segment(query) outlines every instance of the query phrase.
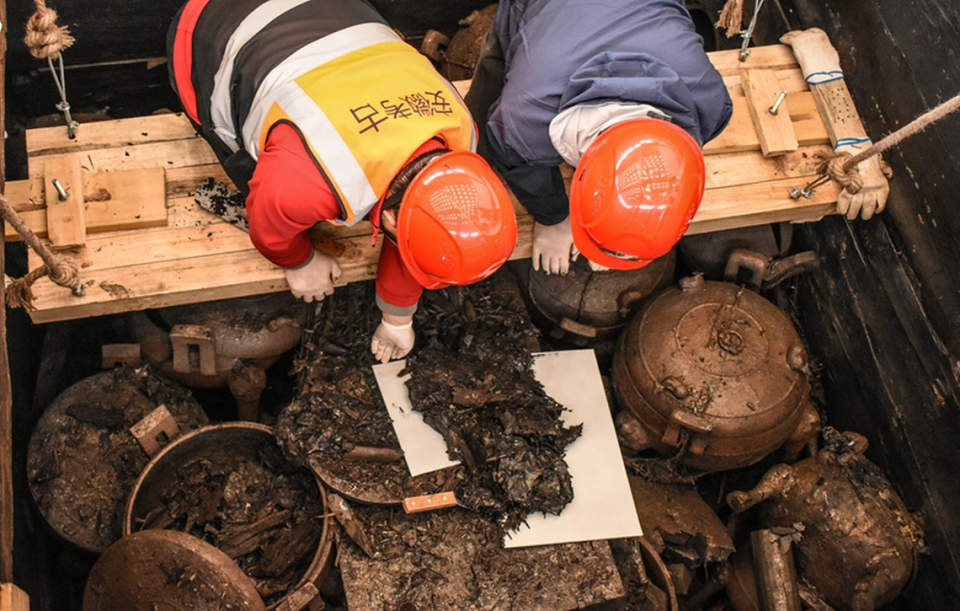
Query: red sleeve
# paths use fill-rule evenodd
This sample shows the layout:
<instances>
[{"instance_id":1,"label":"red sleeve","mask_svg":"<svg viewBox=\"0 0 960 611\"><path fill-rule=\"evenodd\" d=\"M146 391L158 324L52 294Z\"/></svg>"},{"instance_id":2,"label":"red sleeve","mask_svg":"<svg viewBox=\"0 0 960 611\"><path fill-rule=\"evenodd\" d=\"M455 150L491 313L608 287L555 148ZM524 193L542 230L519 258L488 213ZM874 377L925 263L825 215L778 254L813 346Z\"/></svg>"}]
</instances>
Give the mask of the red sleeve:
<instances>
[{"instance_id":1,"label":"red sleeve","mask_svg":"<svg viewBox=\"0 0 960 611\"><path fill-rule=\"evenodd\" d=\"M317 223L338 218L342 212L327 183L306 151L298 133L289 125L279 124L271 131L264 150L260 154L249 186L250 190L247 200L247 210L251 241L264 257L280 267L295 267L306 262L311 253L311 244L306 231Z\"/></svg>"},{"instance_id":2,"label":"red sleeve","mask_svg":"<svg viewBox=\"0 0 960 611\"><path fill-rule=\"evenodd\" d=\"M423 287L410 274L403 262L397 245L383 236L376 281L376 287L377 295L386 303L401 309L415 306L423 292Z\"/></svg>"}]
</instances>

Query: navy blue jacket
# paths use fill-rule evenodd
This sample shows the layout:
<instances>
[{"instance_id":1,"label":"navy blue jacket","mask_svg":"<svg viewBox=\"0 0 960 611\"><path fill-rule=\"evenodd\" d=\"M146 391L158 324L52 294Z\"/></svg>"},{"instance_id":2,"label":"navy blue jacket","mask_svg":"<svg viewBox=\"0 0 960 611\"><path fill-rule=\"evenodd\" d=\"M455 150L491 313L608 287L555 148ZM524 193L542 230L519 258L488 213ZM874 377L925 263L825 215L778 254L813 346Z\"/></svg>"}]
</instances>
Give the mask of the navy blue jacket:
<instances>
[{"instance_id":1,"label":"navy blue jacket","mask_svg":"<svg viewBox=\"0 0 960 611\"><path fill-rule=\"evenodd\" d=\"M549 122L561 111L576 104L621 101L651 104L671 116L674 123L689 133L702 145L718 135L732 116L732 103L721 77L708 58L690 16L681 0L500 0L494 26L504 57L505 79L501 95L490 107L486 125L484 152L502 174L518 198L539 223L549 226L567 218L569 205L558 166L563 162L549 138Z\"/></svg>"}]
</instances>

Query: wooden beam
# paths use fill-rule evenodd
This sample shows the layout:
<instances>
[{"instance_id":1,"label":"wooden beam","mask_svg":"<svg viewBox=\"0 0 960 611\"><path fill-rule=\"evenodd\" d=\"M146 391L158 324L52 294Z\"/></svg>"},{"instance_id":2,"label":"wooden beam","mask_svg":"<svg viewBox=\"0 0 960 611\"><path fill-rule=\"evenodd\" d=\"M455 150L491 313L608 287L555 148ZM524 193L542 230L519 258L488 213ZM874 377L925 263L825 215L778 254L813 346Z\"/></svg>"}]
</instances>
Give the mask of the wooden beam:
<instances>
[{"instance_id":1,"label":"wooden beam","mask_svg":"<svg viewBox=\"0 0 960 611\"><path fill-rule=\"evenodd\" d=\"M12 388L7 347L7 331L6 306L0 309L0 585L0 595L6 597L6 592L12 587L13 575L14 520L13 443ZM5 134L5 82L8 21L6 0L0 0L0 24L7 24L0 31L0 134ZM5 173L6 161L4 148L0 146L0 191L5 192ZM0 271L5 277L5 240L0 236ZM5 303L5 282L0 284L0 303ZM0 228L6 223L0 217Z\"/></svg>"},{"instance_id":2,"label":"wooden beam","mask_svg":"<svg viewBox=\"0 0 960 611\"><path fill-rule=\"evenodd\" d=\"M741 75L741 81L750 114L764 157L771 157L798 150L798 142L793 126L789 110L791 100L787 99L788 92L780 87L780 83L773 71L765 69L744 69Z\"/></svg>"},{"instance_id":3,"label":"wooden beam","mask_svg":"<svg viewBox=\"0 0 960 611\"><path fill-rule=\"evenodd\" d=\"M29 611L30 607L30 600L28 595L22 590L12 583L2 583L0 586L0 611Z\"/></svg>"},{"instance_id":4,"label":"wooden beam","mask_svg":"<svg viewBox=\"0 0 960 611\"><path fill-rule=\"evenodd\" d=\"M84 189L82 172L79 158L74 155L58 155L43 158L43 163L47 234L53 249L81 246L86 242L86 231L84 213Z\"/></svg>"},{"instance_id":5,"label":"wooden beam","mask_svg":"<svg viewBox=\"0 0 960 611\"><path fill-rule=\"evenodd\" d=\"M140 228L165 226L168 220L163 167L150 167L141 169L113 172L83 172L83 188L85 228L89 234ZM46 205L39 203L46 199L41 178L7 183L7 198L21 217L37 236L43 238L49 237ZM12 226L6 226L5 237L7 241L19 241L20 237Z\"/></svg>"},{"instance_id":6,"label":"wooden beam","mask_svg":"<svg viewBox=\"0 0 960 611\"><path fill-rule=\"evenodd\" d=\"M153 168L168 168L219 163L210 146L201 137L178 140L167 140L156 142L146 142L130 144L117 144L111 147L98 149L84 149L82 157L84 171L106 170L113 171ZM28 161L30 178L42 177L42 165L34 161L47 155L36 154L28 148ZM159 115L166 120L176 123L189 124L184 117L176 115ZM58 154L74 152L79 149L62 148ZM97 122L84 126L90 131L97 129ZM69 142L64 134L64 141Z\"/></svg>"}]
</instances>

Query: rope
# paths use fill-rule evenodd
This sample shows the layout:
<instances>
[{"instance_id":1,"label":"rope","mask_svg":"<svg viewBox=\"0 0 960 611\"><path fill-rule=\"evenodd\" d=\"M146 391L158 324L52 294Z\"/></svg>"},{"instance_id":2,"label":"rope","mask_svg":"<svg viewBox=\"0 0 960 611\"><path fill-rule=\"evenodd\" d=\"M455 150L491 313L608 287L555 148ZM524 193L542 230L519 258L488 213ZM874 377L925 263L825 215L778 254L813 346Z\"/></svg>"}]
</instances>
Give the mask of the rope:
<instances>
[{"instance_id":1,"label":"rope","mask_svg":"<svg viewBox=\"0 0 960 611\"><path fill-rule=\"evenodd\" d=\"M960 108L960 94L922 115L908 124L855 155L846 152L818 153L817 173L823 177L834 180L851 194L857 194L864 184L857 167L859 163L873 156L878 155L897 145L904 140L922 131L930 125ZM841 139L837 145L842 145L845 141Z\"/></svg>"},{"instance_id":2,"label":"rope","mask_svg":"<svg viewBox=\"0 0 960 611\"><path fill-rule=\"evenodd\" d=\"M60 286L73 289L77 295L83 286L76 263L70 258L59 256L49 250L16 212L7 199L0 194L0 213L5 221L9 222L29 247L33 249L44 262L44 265L30 272L24 277L13 280L6 288L6 304L12 308L21 307L30 310L34 309L32 305L33 298L32 285L39 279L47 275L55 283Z\"/></svg>"},{"instance_id":3,"label":"rope","mask_svg":"<svg viewBox=\"0 0 960 611\"><path fill-rule=\"evenodd\" d=\"M56 108L64 113L69 139L74 139L76 130L80 125L71 118L70 105L67 100L63 58L61 52L71 46L75 40L70 34L67 26L56 26L57 13L53 10L46 7L44 0L35 0L36 12L27 23L27 34L24 40L32 55L40 59L46 59L61 99ZM54 66L54 58L57 59L59 70Z\"/></svg>"},{"instance_id":4,"label":"rope","mask_svg":"<svg viewBox=\"0 0 960 611\"><path fill-rule=\"evenodd\" d=\"M44 0L34 0L37 10L27 23L27 34L25 38L25 42L33 56L39 59L53 58L72 45L75 40L70 34L67 26L56 26L57 12L47 7Z\"/></svg>"},{"instance_id":5,"label":"rope","mask_svg":"<svg viewBox=\"0 0 960 611\"><path fill-rule=\"evenodd\" d=\"M742 29L743 0L728 0L721 11L719 18L715 25L716 28L724 28L728 38L740 33Z\"/></svg>"}]
</instances>

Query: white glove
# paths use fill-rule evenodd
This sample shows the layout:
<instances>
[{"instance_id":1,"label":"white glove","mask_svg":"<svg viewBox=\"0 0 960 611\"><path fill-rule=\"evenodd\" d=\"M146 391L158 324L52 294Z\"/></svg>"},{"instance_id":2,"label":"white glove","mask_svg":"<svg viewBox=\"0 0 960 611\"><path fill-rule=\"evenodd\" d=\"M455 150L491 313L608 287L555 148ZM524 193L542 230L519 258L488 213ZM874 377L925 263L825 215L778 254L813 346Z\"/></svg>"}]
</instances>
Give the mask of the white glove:
<instances>
[{"instance_id":1,"label":"white glove","mask_svg":"<svg viewBox=\"0 0 960 611\"><path fill-rule=\"evenodd\" d=\"M868 220L884 210L890 189L888 181L881 167L880 156L876 155L861 162L856 166L864 184L856 194L849 193L846 188L841 189L837 203L837 213L845 215L848 220L855 220L858 215L864 220ZM836 152L848 153L853 156L870 146L869 141L861 144L848 145L837 147Z\"/></svg>"},{"instance_id":2,"label":"white glove","mask_svg":"<svg viewBox=\"0 0 960 611\"><path fill-rule=\"evenodd\" d=\"M414 346L415 336L412 320L406 324L395 325L382 319L371 340L371 351L380 363L386 363L392 359L399 359L407 355Z\"/></svg>"},{"instance_id":3,"label":"white glove","mask_svg":"<svg viewBox=\"0 0 960 611\"><path fill-rule=\"evenodd\" d=\"M547 226L535 222L534 228L532 252L532 262L534 270L538 271L542 268L545 273L566 275L569 270L569 266L574 245L571 230L570 217L555 225Z\"/></svg>"},{"instance_id":4,"label":"white glove","mask_svg":"<svg viewBox=\"0 0 960 611\"><path fill-rule=\"evenodd\" d=\"M341 270L335 258L315 250L312 257L306 264L296 268L285 268L285 277L292 293L297 298L302 298L305 302L320 301L334 292L334 283L340 278Z\"/></svg>"}]
</instances>

